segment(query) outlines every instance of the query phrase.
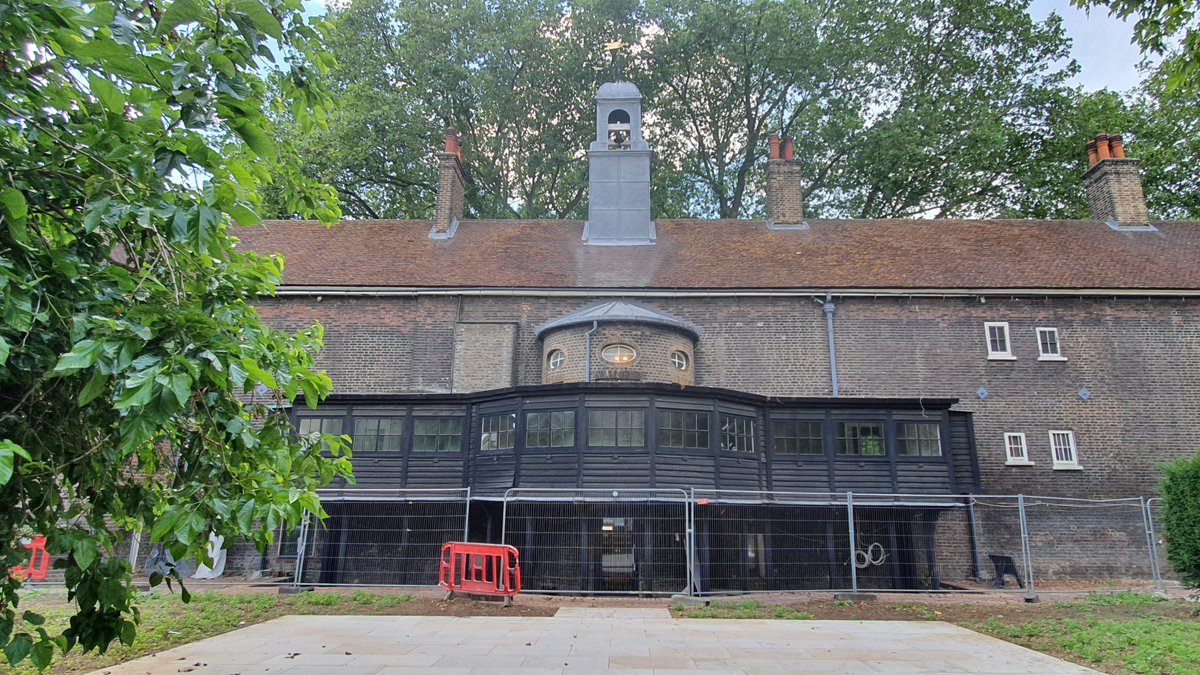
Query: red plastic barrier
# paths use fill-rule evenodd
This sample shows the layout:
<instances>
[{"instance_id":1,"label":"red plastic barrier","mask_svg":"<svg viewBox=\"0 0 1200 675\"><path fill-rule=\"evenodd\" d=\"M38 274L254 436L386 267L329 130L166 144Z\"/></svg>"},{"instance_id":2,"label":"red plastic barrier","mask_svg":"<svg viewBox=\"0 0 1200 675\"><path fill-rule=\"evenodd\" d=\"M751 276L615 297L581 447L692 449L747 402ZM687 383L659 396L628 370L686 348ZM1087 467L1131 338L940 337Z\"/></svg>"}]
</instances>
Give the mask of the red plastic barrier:
<instances>
[{"instance_id":1,"label":"red plastic barrier","mask_svg":"<svg viewBox=\"0 0 1200 675\"><path fill-rule=\"evenodd\" d=\"M27 566L18 566L11 569L11 574L19 579L37 581L46 581L50 562L50 557L46 550L46 538L42 535L35 535L30 542L22 544L25 548L31 552L30 560Z\"/></svg>"},{"instance_id":2,"label":"red plastic barrier","mask_svg":"<svg viewBox=\"0 0 1200 675\"><path fill-rule=\"evenodd\" d=\"M518 549L508 545L451 542L443 545L439 570L439 586L450 592L463 592L473 594L503 596L509 599L520 591L521 582Z\"/></svg>"}]
</instances>

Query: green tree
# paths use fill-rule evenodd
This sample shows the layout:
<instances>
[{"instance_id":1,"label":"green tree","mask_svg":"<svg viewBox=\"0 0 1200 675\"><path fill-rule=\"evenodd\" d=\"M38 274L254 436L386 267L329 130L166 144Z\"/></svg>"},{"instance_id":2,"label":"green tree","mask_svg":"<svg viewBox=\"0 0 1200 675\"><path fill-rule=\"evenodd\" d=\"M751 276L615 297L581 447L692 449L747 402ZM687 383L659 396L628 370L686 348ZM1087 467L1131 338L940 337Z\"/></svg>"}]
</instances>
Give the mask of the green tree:
<instances>
[{"instance_id":1,"label":"green tree","mask_svg":"<svg viewBox=\"0 0 1200 675\"><path fill-rule=\"evenodd\" d=\"M333 222L338 216L334 193L289 168L289 149L279 142L264 112L269 102L262 72L274 72L277 105L299 126L310 124L327 99L310 85L327 60L316 48L318 32L302 14L299 0L0 0L0 294L0 566L6 569L21 562L20 536L46 534L77 609L67 630L52 636L32 611L18 615L21 583L6 576L0 584L0 644L10 665L28 659L44 668L56 649L105 649L114 640L131 643L138 623L128 563L113 552L126 534L143 527L177 559L204 558L209 532L266 546L280 525L295 526L304 513L322 514L314 489L351 471L342 438L294 439L284 408L299 395L313 405L330 390L329 378L311 367L322 337L319 326L290 336L264 326L251 304L281 281L282 260L238 251L232 223L256 224L259 191L272 175L283 187L278 200L290 210Z\"/></svg>"},{"instance_id":2,"label":"green tree","mask_svg":"<svg viewBox=\"0 0 1200 675\"><path fill-rule=\"evenodd\" d=\"M586 144L592 139L593 96L599 84L615 76L601 46L614 38L632 44L622 76L638 85L643 94L647 136L655 149L654 216L745 217L760 214L766 139L774 131L797 137L797 155L806 166L808 203L814 215L871 217L993 215L1003 210L1029 165L1074 65L1052 66L1067 56L1067 42L1057 18L1033 23L1024 0L891 0L885 4L804 0L578 0L571 3L356 0L333 14L332 50L339 63L330 78L339 102L329 130L299 141L314 174L339 187L351 216L428 216L434 175L433 152L447 126L464 132L466 161L472 180L467 204L473 217L578 218L586 213Z\"/></svg>"},{"instance_id":3,"label":"green tree","mask_svg":"<svg viewBox=\"0 0 1200 675\"><path fill-rule=\"evenodd\" d=\"M1189 459L1180 459L1163 467L1164 477L1160 485L1160 493L1163 499L1162 522L1168 560L1187 586L1200 587L1200 453Z\"/></svg>"}]
</instances>

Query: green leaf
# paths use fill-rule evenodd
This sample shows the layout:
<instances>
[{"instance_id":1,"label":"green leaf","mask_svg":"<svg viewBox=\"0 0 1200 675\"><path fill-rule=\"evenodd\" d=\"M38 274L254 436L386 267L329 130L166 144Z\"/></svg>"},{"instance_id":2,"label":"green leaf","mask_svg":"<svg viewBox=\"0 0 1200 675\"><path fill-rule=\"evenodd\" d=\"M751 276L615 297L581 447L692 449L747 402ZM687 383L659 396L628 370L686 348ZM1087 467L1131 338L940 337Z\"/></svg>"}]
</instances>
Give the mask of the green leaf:
<instances>
[{"instance_id":1,"label":"green leaf","mask_svg":"<svg viewBox=\"0 0 1200 675\"><path fill-rule=\"evenodd\" d=\"M97 556L97 543L95 539L87 536L83 536L75 540L73 544L73 552L75 561L81 569L87 569L95 560Z\"/></svg>"},{"instance_id":2,"label":"green leaf","mask_svg":"<svg viewBox=\"0 0 1200 675\"><path fill-rule=\"evenodd\" d=\"M78 56L105 61L126 58L132 56L132 51L130 47L120 44L113 40L105 38L88 42L74 49L73 53Z\"/></svg>"},{"instance_id":3,"label":"green leaf","mask_svg":"<svg viewBox=\"0 0 1200 675\"><path fill-rule=\"evenodd\" d=\"M98 370L92 372L92 374L85 386L80 392L77 399L78 404L81 408L91 402L103 392L109 380L109 376Z\"/></svg>"},{"instance_id":4,"label":"green leaf","mask_svg":"<svg viewBox=\"0 0 1200 675\"><path fill-rule=\"evenodd\" d=\"M128 647L133 645L136 635L136 624L131 621L126 620L121 622L120 634L119 639L122 645Z\"/></svg>"},{"instance_id":5,"label":"green leaf","mask_svg":"<svg viewBox=\"0 0 1200 675\"><path fill-rule=\"evenodd\" d=\"M48 667L53 658L54 648L53 643L47 640L41 640L34 645L31 651L30 658L31 662L37 669L42 670Z\"/></svg>"},{"instance_id":6,"label":"green leaf","mask_svg":"<svg viewBox=\"0 0 1200 675\"><path fill-rule=\"evenodd\" d=\"M22 618L25 622L35 626L41 626L45 621L45 617L32 611L25 611L22 616Z\"/></svg>"},{"instance_id":7,"label":"green leaf","mask_svg":"<svg viewBox=\"0 0 1200 675\"><path fill-rule=\"evenodd\" d=\"M164 10L158 24L159 34L164 33L180 25L193 22L199 21L207 16L204 8L195 0L177 0Z\"/></svg>"},{"instance_id":8,"label":"green leaf","mask_svg":"<svg viewBox=\"0 0 1200 675\"><path fill-rule=\"evenodd\" d=\"M253 499L248 499L239 510L236 518L239 528L244 532L250 532L253 524L253 520L255 503Z\"/></svg>"},{"instance_id":9,"label":"green leaf","mask_svg":"<svg viewBox=\"0 0 1200 675\"><path fill-rule=\"evenodd\" d=\"M282 38L282 27L279 22L259 0L237 0L235 4L236 9L245 14L257 29L278 40Z\"/></svg>"},{"instance_id":10,"label":"green leaf","mask_svg":"<svg viewBox=\"0 0 1200 675\"><path fill-rule=\"evenodd\" d=\"M91 92L104 106L109 111L116 114L124 114L125 95L107 79L97 74L90 74L89 79L89 85Z\"/></svg>"},{"instance_id":11,"label":"green leaf","mask_svg":"<svg viewBox=\"0 0 1200 675\"><path fill-rule=\"evenodd\" d=\"M67 353L60 357L53 371L54 373L69 374L79 370L91 367L102 351L103 343L88 339L79 342Z\"/></svg>"},{"instance_id":12,"label":"green leaf","mask_svg":"<svg viewBox=\"0 0 1200 675\"><path fill-rule=\"evenodd\" d=\"M262 158L269 159L275 156L275 145L273 139L254 121L243 120L239 123L233 122L233 130L255 154Z\"/></svg>"},{"instance_id":13,"label":"green leaf","mask_svg":"<svg viewBox=\"0 0 1200 675\"><path fill-rule=\"evenodd\" d=\"M261 219L257 213L251 209L241 204L235 204L229 208L230 216L237 225L242 226L253 226L261 223Z\"/></svg>"},{"instance_id":14,"label":"green leaf","mask_svg":"<svg viewBox=\"0 0 1200 675\"><path fill-rule=\"evenodd\" d=\"M11 349L10 345L4 337L0 335L0 366L4 366L7 362L8 357Z\"/></svg>"},{"instance_id":15,"label":"green leaf","mask_svg":"<svg viewBox=\"0 0 1200 675\"><path fill-rule=\"evenodd\" d=\"M14 471L15 461L15 457L20 457L27 461L31 459L29 454L23 447L8 439L4 439L0 441L0 486L5 485L10 481Z\"/></svg>"},{"instance_id":16,"label":"green leaf","mask_svg":"<svg viewBox=\"0 0 1200 675\"><path fill-rule=\"evenodd\" d=\"M0 192L0 206L7 217L19 222L23 222L26 218L28 213L28 205L22 192L14 187L8 187Z\"/></svg>"},{"instance_id":17,"label":"green leaf","mask_svg":"<svg viewBox=\"0 0 1200 675\"><path fill-rule=\"evenodd\" d=\"M164 541L168 533L172 531L184 512L183 507L168 510L156 520L151 532L151 541L160 542Z\"/></svg>"},{"instance_id":18,"label":"green leaf","mask_svg":"<svg viewBox=\"0 0 1200 675\"><path fill-rule=\"evenodd\" d=\"M192 378L186 373L172 373L169 378L169 387L175 396L181 406L186 406L191 393Z\"/></svg>"},{"instance_id":19,"label":"green leaf","mask_svg":"<svg viewBox=\"0 0 1200 675\"><path fill-rule=\"evenodd\" d=\"M14 666L26 658L32 649L33 641L30 635L24 633L20 633L12 637L12 640L4 650L4 653L10 665Z\"/></svg>"}]
</instances>

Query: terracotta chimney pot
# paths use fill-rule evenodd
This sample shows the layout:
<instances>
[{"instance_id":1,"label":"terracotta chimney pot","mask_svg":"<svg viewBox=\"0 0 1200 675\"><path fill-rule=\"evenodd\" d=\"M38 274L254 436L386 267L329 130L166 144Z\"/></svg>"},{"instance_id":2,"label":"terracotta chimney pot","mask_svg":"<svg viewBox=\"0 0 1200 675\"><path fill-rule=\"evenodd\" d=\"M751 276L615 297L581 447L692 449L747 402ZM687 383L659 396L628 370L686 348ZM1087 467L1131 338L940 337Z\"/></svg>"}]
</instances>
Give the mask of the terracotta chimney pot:
<instances>
[{"instance_id":1,"label":"terracotta chimney pot","mask_svg":"<svg viewBox=\"0 0 1200 675\"><path fill-rule=\"evenodd\" d=\"M1089 163L1089 167L1095 165L1099 160L1096 140L1092 140L1088 141L1086 146Z\"/></svg>"},{"instance_id":2,"label":"terracotta chimney pot","mask_svg":"<svg viewBox=\"0 0 1200 675\"><path fill-rule=\"evenodd\" d=\"M782 149L783 159L787 161L791 161L794 159L793 150L793 141L790 137L783 140L783 147Z\"/></svg>"},{"instance_id":3,"label":"terracotta chimney pot","mask_svg":"<svg viewBox=\"0 0 1200 675\"><path fill-rule=\"evenodd\" d=\"M1109 139L1106 134L1100 134L1096 136L1096 144L1098 155L1100 161L1111 158Z\"/></svg>"},{"instance_id":4,"label":"terracotta chimney pot","mask_svg":"<svg viewBox=\"0 0 1200 675\"><path fill-rule=\"evenodd\" d=\"M775 160L780 159L780 140L779 136L775 134L771 134L768 138L769 144L769 160Z\"/></svg>"},{"instance_id":5,"label":"terracotta chimney pot","mask_svg":"<svg viewBox=\"0 0 1200 675\"><path fill-rule=\"evenodd\" d=\"M1123 142L1121 135L1118 134L1114 135L1110 135L1109 140L1112 157L1122 159L1126 158Z\"/></svg>"}]
</instances>

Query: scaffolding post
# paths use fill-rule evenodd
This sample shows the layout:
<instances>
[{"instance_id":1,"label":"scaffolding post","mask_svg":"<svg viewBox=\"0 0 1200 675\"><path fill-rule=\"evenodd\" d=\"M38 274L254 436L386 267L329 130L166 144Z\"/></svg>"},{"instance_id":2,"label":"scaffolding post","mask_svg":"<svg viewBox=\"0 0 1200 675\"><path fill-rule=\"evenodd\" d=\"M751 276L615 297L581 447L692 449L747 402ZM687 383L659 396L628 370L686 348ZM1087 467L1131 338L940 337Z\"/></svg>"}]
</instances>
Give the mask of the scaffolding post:
<instances>
[{"instance_id":1,"label":"scaffolding post","mask_svg":"<svg viewBox=\"0 0 1200 675\"><path fill-rule=\"evenodd\" d=\"M1026 602L1038 602L1039 598L1036 594L1032 561L1025 505L1024 494L1018 494L1018 505L1021 540L1022 558L1023 556L1026 578L1026 593L1024 597Z\"/></svg>"},{"instance_id":2,"label":"scaffolding post","mask_svg":"<svg viewBox=\"0 0 1200 675\"><path fill-rule=\"evenodd\" d=\"M852 589L852 593L858 593L858 587L856 557L857 550L854 511L853 496L853 492L847 492L846 497L848 524L848 530L850 554L849 562L851 575Z\"/></svg>"}]
</instances>

